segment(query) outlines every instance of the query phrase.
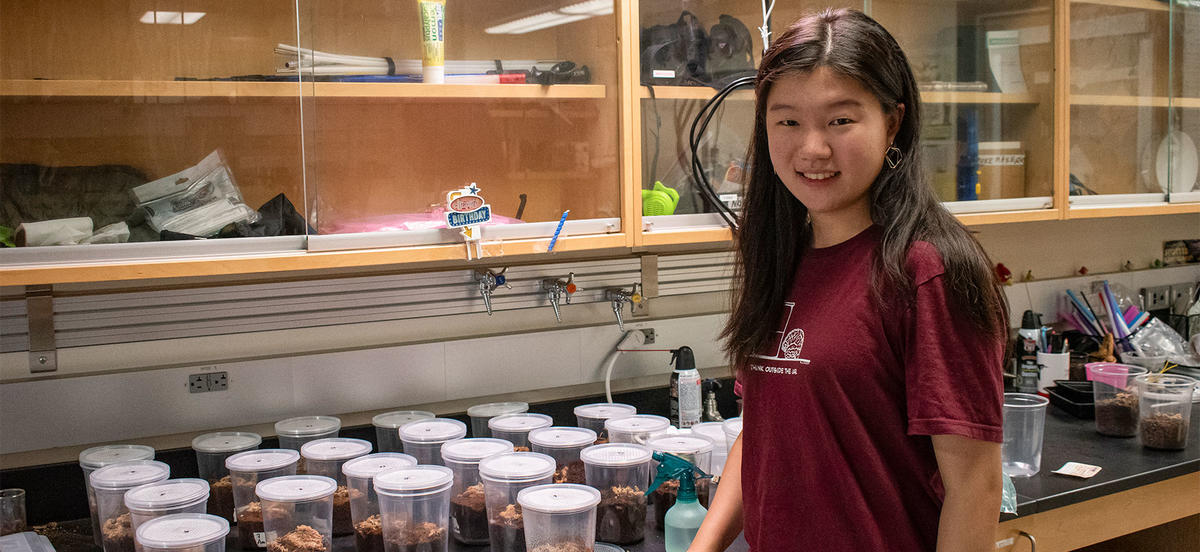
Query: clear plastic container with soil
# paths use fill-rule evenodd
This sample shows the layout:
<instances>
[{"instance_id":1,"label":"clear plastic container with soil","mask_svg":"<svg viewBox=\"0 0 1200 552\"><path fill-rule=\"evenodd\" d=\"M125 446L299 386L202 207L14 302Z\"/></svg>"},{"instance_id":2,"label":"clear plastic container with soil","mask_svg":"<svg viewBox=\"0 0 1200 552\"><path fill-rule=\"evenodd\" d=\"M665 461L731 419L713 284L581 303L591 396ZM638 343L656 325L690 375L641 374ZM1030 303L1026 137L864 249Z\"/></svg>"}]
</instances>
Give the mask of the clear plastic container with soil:
<instances>
[{"instance_id":1,"label":"clear plastic container with soil","mask_svg":"<svg viewBox=\"0 0 1200 552\"><path fill-rule=\"evenodd\" d=\"M474 545L487 544L489 540L487 511L483 484L479 474L478 464L483 459L494 455L512 452L513 444L505 440L490 438L471 438L446 442L441 448L441 453L445 466L454 471L454 482L451 490L450 509L450 531L455 540L461 543Z\"/></svg>"},{"instance_id":2,"label":"clear plastic container with soil","mask_svg":"<svg viewBox=\"0 0 1200 552\"><path fill-rule=\"evenodd\" d=\"M1131 437L1137 434L1138 415L1139 409L1137 391L1134 381L1135 377L1146 373L1146 369L1136 366L1111 363L1092 363L1087 365L1088 378L1092 383L1096 430L1103 435L1117 437Z\"/></svg>"},{"instance_id":3,"label":"clear plastic container with soil","mask_svg":"<svg viewBox=\"0 0 1200 552\"><path fill-rule=\"evenodd\" d=\"M489 429L493 437L506 440L513 443L515 451L531 451L528 437L530 432L537 429L553 426L553 419L548 415L533 413L516 413L497 416L488 421Z\"/></svg>"},{"instance_id":4,"label":"clear plastic container with soil","mask_svg":"<svg viewBox=\"0 0 1200 552\"><path fill-rule=\"evenodd\" d=\"M134 531L131 514L125 505L125 493L131 489L147 484L164 481L169 478L170 469L165 463L149 460L141 460L107 465L92 472L89 481L94 490L98 514L101 521L101 546L105 552L134 552Z\"/></svg>"},{"instance_id":5,"label":"clear plastic container with soil","mask_svg":"<svg viewBox=\"0 0 1200 552\"><path fill-rule=\"evenodd\" d=\"M580 453L585 466L587 484L599 490L601 498L596 511L596 540L620 544L634 544L644 539L647 511L647 499L645 492L649 481L652 456L651 450L641 445L612 443L588 447Z\"/></svg>"},{"instance_id":6,"label":"clear plastic container with soil","mask_svg":"<svg viewBox=\"0 0 1200 552\"><path fill-rule=\"evenodd\" d=\"M1192 396L1195 389L1196 380L1185 376L1161 374L1145 374L1135 378L1139 397L1139 437L1142 445L1152 449L1175 450L1184 449L1187 445L1192 407Z\"/></svg>"},{"instance_id":7,"label":"clear plastic container with soil","mask_svg":"<svg viewBox=\"0 0 1200 552\"><path fill-rule=\"evenodd\" d=\"M267 548L267 539L265 533L262 505L255 489L258 483L272 478L295 475L300 455L298 451L287 449L263 449L243 452L235 454L226 459L225 465L230 472L230 480L234 501L238 548L245 550Z\"/></svg>"},{"instance_id":8,"label":"clear plastic container with soil","mask_svg":"<svg viewBox=\"0 0 1200 552\"><path fill-rule=\"evenodd\" d=\"M409 455L391 452L370 454L346 461L342 466L342 471L345 476L349 499L356 548L358 552L384 552L384 546L381 517L377 495L372 485L372 478L380 473L417 466L416 460ZM336 502L335 504L335 527L336 525Z\"/></svg>"},{"instance_id":9,"label":"clear plastic container with soil","mask_svg":"<svg viewBox=\"0 0 1200 552\"><path fill-rule=\"evenodd\" d=\"M601 499L601 493L590 486L571 484L549 484L524 489L518 493L518 503L523 514L527 550L541 552L593 551L596 535L596 508Z\"/></svg>"},{"instance_id":10,"label":"clear plastic container with soil","mask_svg":"<svg viewBox=\"0 0 1200 552\"><path fill-rule=\"evenodd\" d=\"M647 441L647 447L654 451L673 454L687 460L706 473L711 470L711 458L714 445L711 439L699 434L686 434L655 437ZM656 528L663 529L665 514L675 504L679 486L678 481L667 481L651 494L653 505ZM708 507L710 490L709 479L696 478L696 489L698 501L703 507Z\"/></svg>"},{"instance_id":11,"label":"clear plastic container with soil","mask_svg":"<svg viewBox=\"0 0 1200 552\"><path fill-rule=\"evenodd\" d=\"M333 535L338 536L351 535L354 531L350 503L350 493L342 467L348 460L371 454L372 444L367 440L343 438L326 438L307 442L301 448L301 457L305 461L308 474L325 476L336 480L338 484L333 501Z\"/></svg>"},{"instance_id":12,"label":"clear plastic container with soil","mask_svg":"<svg viewBox=\"0 0 1200 552\"><path fill-rule=\"evenodd\" d=\"M522 512L517 500L518 493L522 490L533 486L551 483L556 467L554 459L546 455L532 452L511 452L484 458L479 464L480 477L483 481L489 528L489 540L492 552L521 552L526 550L526 543Z\"/></svg>"},{"instance_id":13,"label":"clear plastic container with soil","mask_svg":"<svg viewBox=\"0 0 1200 552\"><path fill-rule=\"evenodd\" d=\"M667 434L671 426L669 420L662 416L643 414L609 419L604 423L610 443L623 443L644 444L649 439L661 435Z\"/></svg>"},{"instance_id":14,"label":"clear plastic container with soil","mask_svg":"<svg viewBox=\"0 0 1200 552\"><path fill-rule=\"evenodd\" d=\"M261 443L262 438L258 434L245 432L214 432L200 435L193 439L192 447L196 455L200 478L206 480L210 486L210 495L207 505L207 513L220 516L232 524L235 520L232 482L225 464L226 459L236 453L257 449Z\"/></svg>"},{"instance_id":15,"label":"clear plastic container with soil","mask_svg":"<svg viewBox=\"0 0 1200 552\"><path fill-rule=\"evenodd\" d=\"M255 492L260 500L268 552L329 552L332 547L333 497L338 485L335 479L322 476L308 475L291 475L262 480L256 485Z\"/></svg>"},{"instance_id":16,"label":"clear plastic container with soil","mask_svg":"<svg viewBox=\"0 0 1200 552\"><path fill-rule=\"evenodd\" d=\"M156 450L149 446L120 444L88 448L81 452L79 456L79 464L84 476L84 485L86 492L91 520L91 532L95 546L101 546L101 528L94 491L90 484L90 476L95 470L114 463L143 460L153 460Z\"/></svg>"},{"instance_id":17,"label":"clear plastic container with soil","mask_svg":"<svg viewBox=\"0 0 1200 552\"><path fill-rule=\"evenodd\" d=\"M488 424L491 418L506 414L527 412L529 408L528 402L498 402L475 405L468 408L467 413L471 422L471 438L488 438L493 437L489 429Z\"/></svg>"},{"instance_id":18,"label":"clear plastic container with soil","mask_svg":"<svg viewBox=\"0 0 1200 552\"><path fill-rule=\"evenodd\" d=\"M404 453L411 455L422 465L442 465L442 458L440 452L442 444L452 440L464 438L467 432L466 424L458 420L446 418L434 418L416 421L406 424L399 429L400 438L403 444Z\"/></svg>"},{"instance_id":19,"label":"clear plastic container with soil","mask_svg":"<svg viewBox=\"0 0 1200 552\"><path fill-rule=\"evenodd\" d=\"M449 542L449 509L451 488L453 481L453 471L445 466L421 465L382 473L374 477L374 487L378 496L385 552L446 552Z\"/></svg>"},{"instance_id":20,"label":"clear plastic container with soil","mask_svg":"<svg viewBox=\"0 0 1200 552\"><path fill-rule=\"evenodd\" d=\"M320 439L337 437L341 426L341 421L338 417L326 416L302 416L281 420L274 425L280 448L294 450L298 452L305 443ZM307 474L306 462L302 457L297 465L296 474Z\"/></svg>"},{"instance_id":21,"label":"clear plastic container with soil","mask_svg":"<svg viewBox=\"0 0 1200 552\"><path fill-rule=\"evenodd\" d=\"M582 450L594 444L597 439L597 434L589 429L573 427L550 427L532 430L529 434L529 440L532 451L550 456L556 460L556 471L553 477L553 483L586 484L585 469L580 457Z\"/></svg>"},{"instance_id":22,"label":"clear plastic container with soil","mask_svg":"<svg viewBox=\"0 0 1200 552\"><path fill-rule=\"evenodd\" d=\"M431 412L406 410L389 412L377 415L372 418L372 423L375 429L377 440L376 451L381 452L394 452L398 453L403 451L403 446L399 436L399 428L410 422L415 421L434 418L436 416Z\"/></svg>"},{"instance_id":23,"label":"clear plastic container with soil","mask_svg":"<svg viewBox=\"0 0 1200 552\"><path fill-rule=\"evenodd\" d=\"M225 538L230 529L228 521L218 516L204 514L182 513L154 518L139 526L136 531L136 540L142 552L225 552Z\"/></svg>"},{"instance_id":24,"label":"clear plastic container with soil","mask_svg":"<svg viewBox=\"0 0 1200 552\"><path fill-rule=\"evenodd\" d=\"M204 514L210 495L210 489L206 480L194 478L171 479L139 486L127 491L124 496L125 505L131 515L132 529L136 532L140 525L154 518L177 514Z\"/></svg>"},{"instance_id":25,"label":"clear plastic container with soil","mask_svg":"<svg viewBox=\"0 0 1200 552\"><path fill-rule=\"evenodd\" d=\"M608 443L608 437L604 425L608 419L637 415L637 408L631 405L619 403L593 403L576 407L573 411L576 417L578 427L589 429L596 432L598 436L595 444Z\"/></svg>"}]
</instances>

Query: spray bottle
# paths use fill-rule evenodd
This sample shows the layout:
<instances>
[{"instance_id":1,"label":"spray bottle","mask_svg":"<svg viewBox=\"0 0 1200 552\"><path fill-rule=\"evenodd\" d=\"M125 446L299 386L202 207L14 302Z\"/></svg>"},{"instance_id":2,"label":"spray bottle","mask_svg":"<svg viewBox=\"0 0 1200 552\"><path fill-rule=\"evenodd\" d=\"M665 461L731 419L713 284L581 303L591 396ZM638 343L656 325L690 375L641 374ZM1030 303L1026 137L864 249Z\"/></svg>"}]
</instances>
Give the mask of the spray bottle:
<instances>
[{"instance_id":1,"label":"spray bottle","mask_svg":"<svg viewBox=\"0 0 1200 552\"><path fill-rule=\"evenodd\" d=\"M671 479L679 481L676 503L665 513L665 552L686 552L695 537L707 511L698 501L695 483L696 478L711 478L712 476L699 469L689 461L673 454L654 452L653 459L659 463L655 479L645 494L649 496L661 485Z\"/></svg>"},{"instance_id":2,"label":"spray bottle","mask_svg":"<svg viewBox=\"0 0 1200 552\"><path fill-rule=\"evenodd\" d=\"M671 422L681 429L690 427L700 422L702 408L701 377L695 366L694 353L690 347L685 346L672 350L671 364L676 367L671 375L670 386L670 406L669 410Z\"/></svg>"}]
</instances>

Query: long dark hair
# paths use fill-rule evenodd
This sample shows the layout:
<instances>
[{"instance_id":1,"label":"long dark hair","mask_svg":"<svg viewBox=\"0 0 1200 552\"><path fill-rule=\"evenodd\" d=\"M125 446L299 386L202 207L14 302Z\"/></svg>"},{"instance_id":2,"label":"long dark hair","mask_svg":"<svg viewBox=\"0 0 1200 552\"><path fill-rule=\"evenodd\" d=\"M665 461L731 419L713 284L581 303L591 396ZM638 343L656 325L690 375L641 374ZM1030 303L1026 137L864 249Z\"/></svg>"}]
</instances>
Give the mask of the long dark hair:
<instances>
[{"instance_id":1,"label":"long dark hair","mask_svg":"<svg viewBox=\"0 0 1200 552\"><path fill-rule=\"evenodd\" d=\"M873 261L871 288L873 298L880 306L905 305L915 286L906 270L907 253L914 241L923 240L936 246L945 266L944 281L954 308L981 332L997 336L1005 335L1008 317L1005 297L985 252L966 228L944 209L925 179L919 145L921 121L920 94L906 56L889 32L867 15L852 9L833 9L801 18L778 37L764 54L756 78L756 115L749 153L749 173L740 228L737 233L737 257L732 314L722 334L735 369L742 370L750 356L762 350L779 318L800 256L811 238L807 208L791 194L772 170L765 119L766 99L774 81L787 74L807 73L821 66L857 81L877 97L885 113L895 113L899 104L906 106L893 144L904 156L897 167L883 169L870 187L871 218L884 231Z\"/></svg>"}]
</instances>

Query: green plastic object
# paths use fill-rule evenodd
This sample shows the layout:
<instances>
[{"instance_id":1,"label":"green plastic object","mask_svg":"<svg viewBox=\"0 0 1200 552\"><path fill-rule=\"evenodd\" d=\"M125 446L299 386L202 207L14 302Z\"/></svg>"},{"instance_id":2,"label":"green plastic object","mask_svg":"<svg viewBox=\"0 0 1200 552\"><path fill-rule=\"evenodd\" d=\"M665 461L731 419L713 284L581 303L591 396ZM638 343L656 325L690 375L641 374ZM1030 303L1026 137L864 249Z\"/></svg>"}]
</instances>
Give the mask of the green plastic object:
<instances>
[{"instance_id":1,"label":"green plastic object","mask_svg":"<svg viewBox=\"0 0 1200 552\"><path fill-rule=\"evenodd\" d=\"M679 201L679 194L675 189L667 187L660 182L662 181L656 181L653 189L648 190L642 189L643 212L643 216L649 216L670 215L674 213Z\"/></svg>"},{"instance_id":2,"label":"green plastic object","mask_svg":"<svg viewBox=\"0 0 1200 552\"><path fill-rule=\"evenodd\" d=\"M686 460L673 454L654 452L653 459L659 463L655 479L645 494L649 495L665 482L672 479L680 481L675 504L665 514L664 522L665 552L686 552L695 537L707 511L698 501L695 483L696 478L704 479L713 477Z\"/></svg>"}]
</instances>

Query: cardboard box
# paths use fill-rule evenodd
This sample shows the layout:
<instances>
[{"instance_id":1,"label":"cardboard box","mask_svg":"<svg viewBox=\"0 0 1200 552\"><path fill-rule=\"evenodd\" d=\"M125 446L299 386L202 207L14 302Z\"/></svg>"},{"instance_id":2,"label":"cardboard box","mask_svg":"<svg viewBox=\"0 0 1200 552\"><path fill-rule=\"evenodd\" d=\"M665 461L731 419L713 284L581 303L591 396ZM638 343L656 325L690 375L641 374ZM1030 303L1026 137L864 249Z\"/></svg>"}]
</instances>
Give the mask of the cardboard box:
<instances>
[{"instance_id":1,"label":"cardboard box","mask_svg":"<svg viewBox=\"0 0 1200 552\"><path fill-rule=\"evenodd\" d=\"M981 142L978 145L979 163L978 199L1000 199L1025 197L1025 156L1021 142Z\"/></svg>"}]
</instances>

